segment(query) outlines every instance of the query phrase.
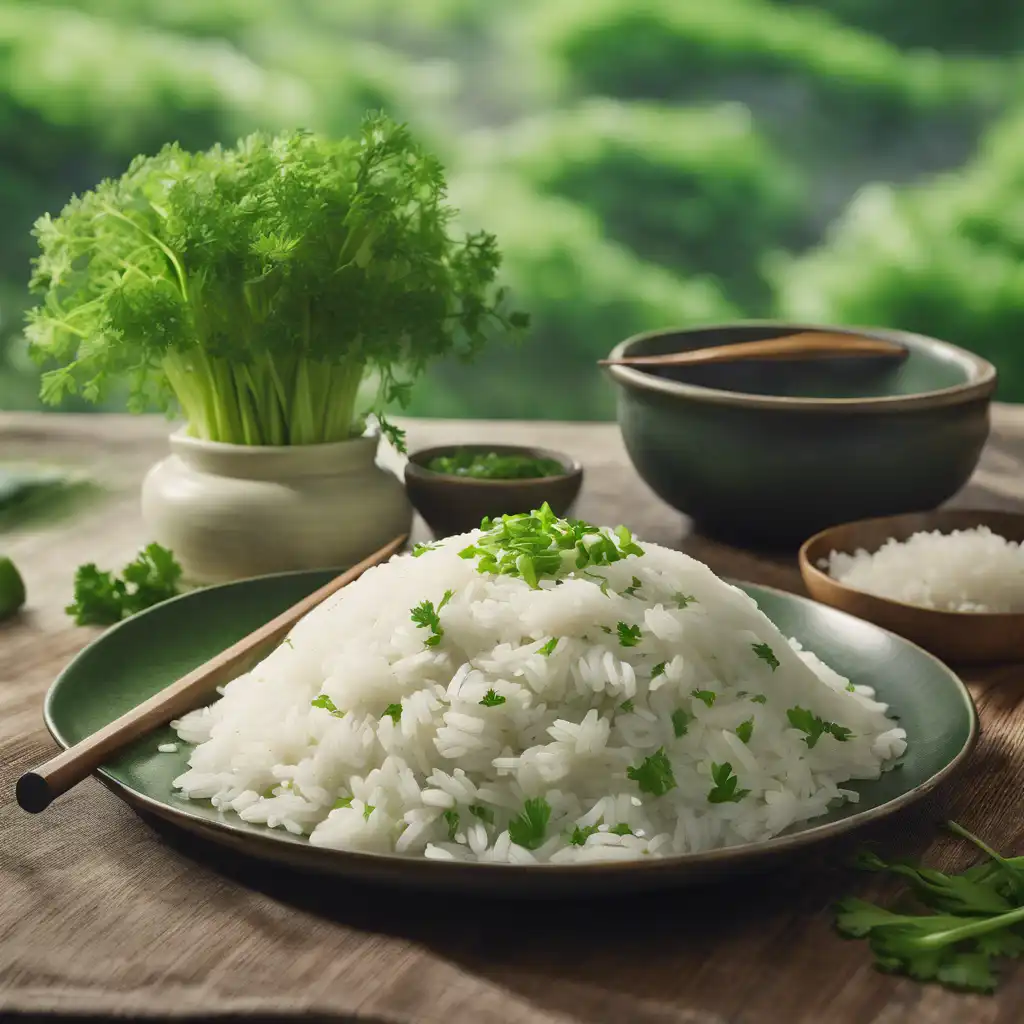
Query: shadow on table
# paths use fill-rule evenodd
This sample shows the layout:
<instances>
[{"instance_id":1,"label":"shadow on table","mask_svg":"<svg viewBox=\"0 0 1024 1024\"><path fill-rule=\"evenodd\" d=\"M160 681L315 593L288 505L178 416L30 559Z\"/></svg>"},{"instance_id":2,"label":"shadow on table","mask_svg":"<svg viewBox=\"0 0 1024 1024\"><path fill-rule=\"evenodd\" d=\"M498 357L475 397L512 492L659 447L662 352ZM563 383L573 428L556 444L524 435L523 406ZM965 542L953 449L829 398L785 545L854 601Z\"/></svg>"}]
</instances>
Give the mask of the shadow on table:
<instances>
[{"instance_id":1,"label":"shadow on table","mask_svg":"<svg viewBox=\"0 0 1024 1024\"><path fill-rule=\"evenodd\" d=\"M838 939L832 931L830 905L840 897L882 892L879 881L847 867L857 846L876 843L886 853L915 858L939 835L935 824L946 816L941 794L887 823L821 845L771 869L692 887L634 895L562 899L494 898L398 888L290 871L229 852L163 823L149 822L172 848L230 880L294 908L366 933L386 935L411 941L553 1013L565 1013L577 1021L630 1020L631 1024L659 1024L677 1016L663 1017L658 1002L681 990L680 965L691 982L698 973L707 977L695 989L687 983L688 999L715 992L746 957L760 962L760 970L779 971L796 956L829 961L829 973L869 963L867 951ZM603 1010L588 1011L596 988L601 992ZM650 1010L638 1018L637 1000L645 1001Z\"/></svg>"}]
</instances>

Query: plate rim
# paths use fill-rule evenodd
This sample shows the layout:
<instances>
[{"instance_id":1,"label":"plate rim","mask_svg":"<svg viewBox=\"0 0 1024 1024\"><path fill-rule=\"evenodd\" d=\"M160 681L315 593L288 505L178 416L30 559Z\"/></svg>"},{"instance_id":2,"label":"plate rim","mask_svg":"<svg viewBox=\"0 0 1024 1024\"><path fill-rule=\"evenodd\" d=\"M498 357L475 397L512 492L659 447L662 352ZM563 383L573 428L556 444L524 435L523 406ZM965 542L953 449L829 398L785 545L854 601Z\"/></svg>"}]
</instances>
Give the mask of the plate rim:
<instances>
[{"instance_id":1,"label":"plate rim","mask_svg":"<svg viewBox=\"0 0 1024 1024\"><path fill-rule=\"evenodd\" d=\"M232 849L246 849L254 857L265 848L264 858L314 871L333 871L329 864L351 865L351 875L415 876L404 880L416 883L441 882L452 875L472 875L475 882L526 880L573 882L611 880L624 876L633 879L677 873L682 876L717 870L732 863L758 861L840 837L898 813L932 793L959 771L975 748L981 731L976 704L966 684L952 668L921 646L889 630L837 608L777 587L726 577L718 578L749 593L748 588L819 609L871 628L920 653L952 680L968 715L968 737L952 759L923 782L881 804L836 820L813 825L791 834L703 852L636 860L524 865L468 861L452 861L313 846L307 839L276 829L253 830L230 821L222 810L214 820L143 793L114 777L104 764L92 774L101 784L129 806ZM63 751L70 747L53 718L53 704L59 687L88 651L129 623L157 612L170 603L185 600L194 593L227 590L257 581L317 576L332 572L331 568L272 573L188 591L122 621L88 642L52 681L44 697L43 720L49 734Z\"/></svg>"}]
</instances>

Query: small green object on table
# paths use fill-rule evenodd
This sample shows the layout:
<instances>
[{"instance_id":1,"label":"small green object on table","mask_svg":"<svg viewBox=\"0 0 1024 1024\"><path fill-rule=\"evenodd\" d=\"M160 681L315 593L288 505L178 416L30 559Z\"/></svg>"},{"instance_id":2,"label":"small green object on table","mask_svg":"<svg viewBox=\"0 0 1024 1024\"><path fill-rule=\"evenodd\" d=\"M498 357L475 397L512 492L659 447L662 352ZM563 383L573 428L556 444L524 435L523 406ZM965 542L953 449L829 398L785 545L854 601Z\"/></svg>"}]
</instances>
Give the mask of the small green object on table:
<instances>
[{"instance_id":1,"label":"small green object on table","mask_svg":"<svg viewBox=\"0 0 1024 1024\"><path fill-rule=\"evenodd\" d=\"M0 620L13 616L24 605L26 598L26 589L22 578L17 568L9 557L0 556Z\"/></svg>"}]
</instances>

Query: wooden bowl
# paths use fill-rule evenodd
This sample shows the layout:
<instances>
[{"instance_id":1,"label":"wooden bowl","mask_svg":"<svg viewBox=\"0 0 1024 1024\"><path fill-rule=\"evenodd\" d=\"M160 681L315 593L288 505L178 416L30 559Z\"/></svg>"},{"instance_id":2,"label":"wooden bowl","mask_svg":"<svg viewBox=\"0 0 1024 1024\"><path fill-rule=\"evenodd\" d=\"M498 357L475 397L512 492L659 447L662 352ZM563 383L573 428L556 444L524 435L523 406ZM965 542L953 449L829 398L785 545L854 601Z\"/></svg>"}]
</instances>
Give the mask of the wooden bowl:
<instances>
[{"instance_id":1,"label":"wooden bowl","mask_svg":"<svg viewBox=\"0 0 1024 1024\"><path fill-rule=\"evenodd\" d=\"M862 520L824 530L805 542L799 552L800 573L813 599L848 612L907 638L947 661L962 664L978 664L1024 661L1024 613L986 614L933 610L874 595L846 585L818 567L819 560L827 559L832 551L851 554L860 549L875 553L890 537L902 542L917 532L938 530L943 533L985 526L1010 541L1024 542L1024 515L988 510L941 510L933 512Z\"/></svg>"},{"instance_id":2,"label":"wooden bowl","mask_svg":"<svg viewBox=\"0 0 1024 1024\"><path fill-rule=\"evenodd\" d=\"M437 537L451 536L479 528L483 518L527 512L537 509L546 501L557 515L565 516L578 494L582 483L583 470L579 462L565 454L536 447L507 445L469 444L434 447L411 453L405 469L405 482L410 501ZM425 467L437 456L453 455L456 451L521 455L556 461L564 467L563 474L548 477L506 480L479 479L435 472Z\"/></svg>"}]
</instances>

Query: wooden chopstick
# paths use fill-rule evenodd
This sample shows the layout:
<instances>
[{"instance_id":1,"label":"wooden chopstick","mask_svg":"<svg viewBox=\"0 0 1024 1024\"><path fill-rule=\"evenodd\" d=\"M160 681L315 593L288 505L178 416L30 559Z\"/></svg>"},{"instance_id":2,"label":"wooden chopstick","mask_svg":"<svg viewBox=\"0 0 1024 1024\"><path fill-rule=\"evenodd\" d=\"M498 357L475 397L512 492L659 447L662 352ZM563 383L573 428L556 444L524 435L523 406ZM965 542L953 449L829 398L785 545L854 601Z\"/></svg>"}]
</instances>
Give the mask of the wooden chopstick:
<instances>
[{"instance_id":1,"label":"wooden chopstick","mask_svg":"<svg viewBox=\"0 0 1024 1024\"><path fill-rule=\"evenodd\" d=\"M801 332L791 335L657 355L639 356L626 356L616 359L603 359L598 361L599 365L646 366L677 366L735 362L750 359L789 359L870 356L877 356L900 359L906 358L908 351L905 346L885 340L835 332Z\"/></svg>"},{"instance_id":2,"label":"wooden chopstick","mask_svg":"<svg viewBox=\"0 0 1024 1024\"><path fill-rule=\"evenodd\" d=\"M401 535L272 620L168 686L144 702L83 740L57 755L35 770L23 774L16 784L17 803L27 812L38 813L101 766L110 756L137 739L211 700L218 687L242 674L281 641L299 620L333 594L362 575L366 570L387 560L404 546L409 535Z\"/></svg>"}]
</instances>

